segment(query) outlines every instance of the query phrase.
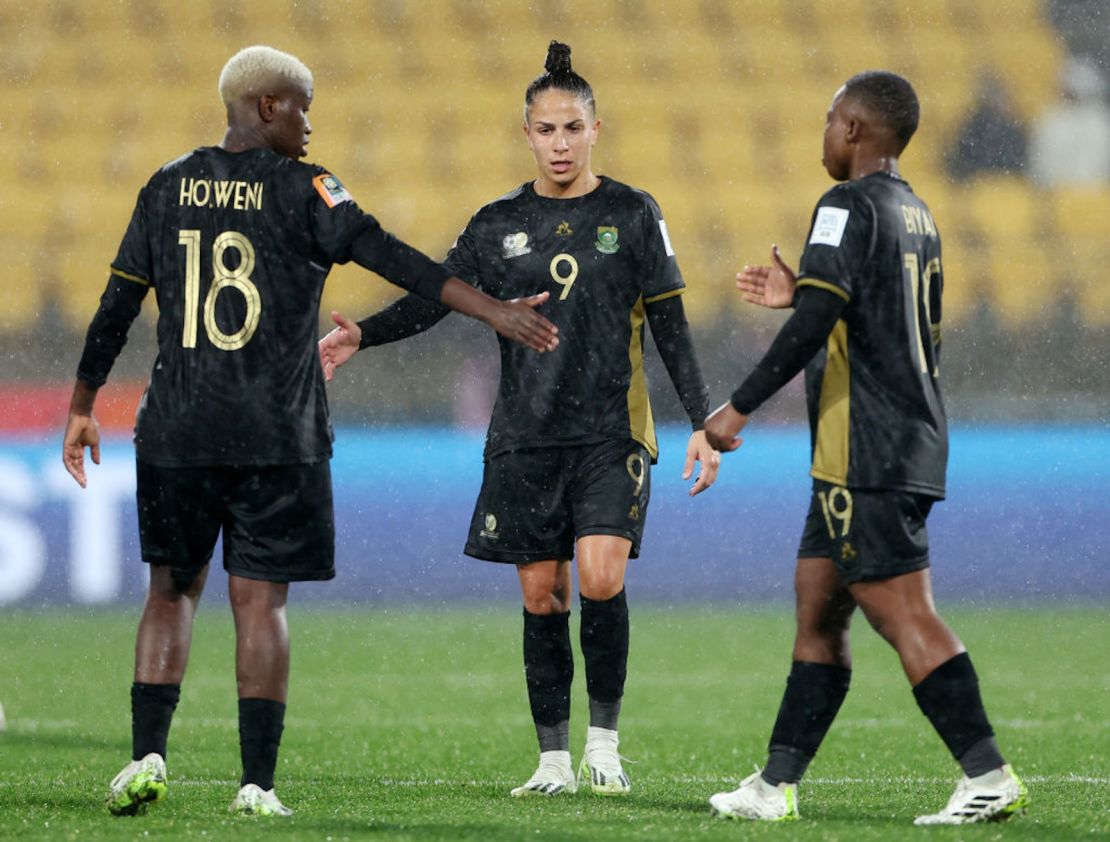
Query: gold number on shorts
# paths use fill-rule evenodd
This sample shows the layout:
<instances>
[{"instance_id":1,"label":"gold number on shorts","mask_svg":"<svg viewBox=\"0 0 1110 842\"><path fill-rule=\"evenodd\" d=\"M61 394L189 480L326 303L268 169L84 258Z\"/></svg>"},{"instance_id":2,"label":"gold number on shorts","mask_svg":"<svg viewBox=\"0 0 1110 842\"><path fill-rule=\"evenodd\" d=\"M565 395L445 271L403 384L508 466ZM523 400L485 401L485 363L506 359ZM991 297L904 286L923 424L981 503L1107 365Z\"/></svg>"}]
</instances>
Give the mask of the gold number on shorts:
<instances>
[{"instance_id":1,"label":"gold number on shorts","mask_svg":"<svg viewBox=\"0 0 1110 842\"><path fill-rule=\"evenodd\" d=\"M631 453L626 460L626 469L629 475L635 483L634 495L639 496L643 486L645 478L645 466L642 456L638 453Z\"/></svg>"},{"instance_id":2,"label":"gold number on shorts","mask_svg":"<svg viewBox=\"0 0 1110 842\"><path fill-rule=\"evenodd\" d=\"M552 258L549 268L552 279L557 283L564 287L559 297L560 301L566 299L577 277L579 269L578 262L571 254L561 253ZM560 265L565 262L570 265L569 271L566 275L560 274Z\"/></svg>"},{"instance_id":3,"label":"gold number on shorts","mask_svg":"<svg viewBox=\"0 0 1110 842\"><path fill-rule=\"evenodd\" d=\"M243 234L233 231L225 231L216 237L213 246L213 267L215 276L204 303L204 324L209 340L221 350L238 350L249 342L258 327L262 306L259 290L250 277L255 265L255 252L251 243ZM198 309L200 286L200 256L201 234L199 230L192 229L179 231L179 244L186 247L186 262L182 346L195 349L198 329ZM220 330L215 317L216 301L221 291L231 286L243 294L246 304L244 324L233 334L225 334ZM225 262L225 254L228 248L235 248L241 257L236 269L230 269Z\"/></svg>"},{"instance_id":4,"label":"gold number on shorts","mask_svg":"<svg viewBox=\"0 0 1110 842\"><path fill-rule=\"evenodd\" d=\"M818 495L828 530L830 538L834 539L838 538L833 521L839 521L841 525L840 537L846 537L850 529L853 509L853 502L851 492L843 487L833 486L827 494L823 491L819 491Z\"/></svg>"}]
</instances>

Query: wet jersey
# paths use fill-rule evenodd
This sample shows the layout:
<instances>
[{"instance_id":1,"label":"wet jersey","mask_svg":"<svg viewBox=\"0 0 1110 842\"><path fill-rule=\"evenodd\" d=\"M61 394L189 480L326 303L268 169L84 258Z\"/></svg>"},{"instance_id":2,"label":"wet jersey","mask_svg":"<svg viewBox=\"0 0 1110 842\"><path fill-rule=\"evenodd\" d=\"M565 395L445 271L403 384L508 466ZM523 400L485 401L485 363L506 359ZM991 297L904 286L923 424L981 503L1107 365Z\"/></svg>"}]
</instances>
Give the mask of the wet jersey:
<instances>
[{"instance_id":1,"label":"wet jersey","mask_svg":"<svg viewBox=\"0 0 1110 842\"><path fill-rule=\"evenodd\" d=\"M813 449L812 477L851 488L904 490L944 497L947 456L947 426L939 385L938 365L943 277L940 238L931 213L906 182L885 172L832 187L821 199L814 213L797 283L822 288L843 298L847 303L825 346L806 367L806 388Z\"/></svg>"},{"instance_id":2,"label":"wet jersey","mask_svg":"<svg viewBox=\"0 0 1110 842\"><path fill-rule=\"evenodd\" d=\"M153 287L158 302L158 353L147 390L140 405L135 434L138 459L164 466L281 464L317 461L330 456L332 439L323 380L316 352L319 299L331 265L347 261L352 240L377 222L362 212L336 178L322 169L263 149L235 153L205 146L161 168L143 188L111 271L115 277Z\"/></svg>"},{"instance_id":3,"label":"wet jersey","mask_svg":"<svg viewBox=\"0 0 1110 842\"><path fill-rule=\"evenodd\" d=\"M477 211L446 257L445 268L494 297L508 300L548 291L551 298L539 310L559 328L560 343L556 351L542 354L500 338L501 380L487 438L486 456L527 447L577 445L631 437L657 456L657 444L643 366L645 304L682 293L684 285L658 204L648 194L604 177L591 193L570 200L539 197L530 182Z\"/></svg>"}]
</instances>

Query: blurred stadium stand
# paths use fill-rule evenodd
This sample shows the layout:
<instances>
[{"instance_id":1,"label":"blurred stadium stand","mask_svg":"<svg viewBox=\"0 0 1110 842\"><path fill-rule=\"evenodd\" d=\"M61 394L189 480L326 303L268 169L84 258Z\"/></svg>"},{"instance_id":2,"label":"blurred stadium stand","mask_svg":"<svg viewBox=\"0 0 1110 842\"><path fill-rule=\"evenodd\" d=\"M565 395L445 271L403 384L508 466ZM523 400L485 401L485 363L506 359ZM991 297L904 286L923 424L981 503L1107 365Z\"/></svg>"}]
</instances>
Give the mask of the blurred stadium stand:
<instances>
[{"instance_id":1,"label":"blurred stadium stand","mask_svg":"<svg viewBox=\"0 0 1110 842\"><path fill-rule=\"evenodd\" d=\"M650 191L661 202L690 288L687 301L716 399L726 391L782 319L744 306L733 289L733 273L745 262L764 261L773 240L796 262L814 201L830 184L819 162L825 109L839 83L859 70L880 66L908 74L923 98L922 128L903 160L903 172L931 205L945 239L947 362L956 399L976 400L984 417L1059 414L1047 372L1073 372L1053 382L1079 397L1068 411L1104 416L1110 288L1102 276L1110 248L1110 190L1105 184L1081 190L1039 191L1018 176L955 184L943 174L944 153L970 104L977 69L991 66L1008 85L1026 122L1054 99L1056 74L1067 48L1041 0L796 0L648 2L644 0L434 0L197 0L134 0L90 3L73 0L5 0L0 5L0 74L6 101L0 124L0 243L7 260L0 311L3 380L69 378L137 191L157 166L195 146L219 142L224 122L215 82L224 60L245 44L268 43L301 56L317 76L310 158L335 170L364 207L403 238L441 257L474 210L534 174L519 128L524 87L541 71L546 43L554 36L573 45L575 67L593 83L604 128L594 157L597 170ZM436 371L421 375L429 418L449 405L455 358L442 353L451 342L480 343L479 330L463 326L414 346L435 358ZM324 304L359 316L391 300L397 291L344 266L329 279ZM1003 398L994 410L981 408L984 393L1028 379L1043 384L1036 408ZM1043 341L1047 362L1030 353L1027 377L1007 381L1016 348ZM148 349L156 307L148 305L134 340ZM151 354L120 362L123 375L142 378ZM415 406L402 401L374 418L411 418ZM47 331L51 359L23 359ZM380 393L390 365L358 384ZM359 400L340 385L335 394L340 411ZM1076 357L1076 347L1094 349L1095 359Z\"/></svg>"}]
</instances>

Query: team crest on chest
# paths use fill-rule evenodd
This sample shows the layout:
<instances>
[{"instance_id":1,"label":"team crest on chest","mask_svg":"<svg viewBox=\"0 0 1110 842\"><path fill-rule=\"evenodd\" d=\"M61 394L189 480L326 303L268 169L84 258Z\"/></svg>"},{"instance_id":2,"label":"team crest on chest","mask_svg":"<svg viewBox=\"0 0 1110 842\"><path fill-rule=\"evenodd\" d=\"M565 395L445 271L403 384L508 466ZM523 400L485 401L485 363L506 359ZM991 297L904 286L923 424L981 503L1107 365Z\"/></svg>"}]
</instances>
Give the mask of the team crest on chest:
<instances>
[{"instance_id":1,"label":"team crest on chest","mask_svg":"<svg viewBox=\"0 0 1110 842\"><path fill-rule=\"evenodd\" d=\"M619 249L619 245L618 241L619 231L617 227L609 226L599 226L597 230L597 240L595 245L597 250L604 254L615 254Z\"/></svg>"},{"instance_id":2,"label":"team crest on chest","mask_svg":"<svg viewBox=\"0 0 1110 842\"><path fill-rule=\"evenodd\" d=\"M528 234L522 231L505 236L502 243L503 249L503 258L508 259L530 253L531 249L528 243Z\"/></svg>"},{"instance_id":3,"label":"team crest on chest","mask_svg":"<svg viewBox=\"0 0 1110 842\"><path fill-rule=\"evenodd\" d=\"M573 230L568 222L564 220L557 227L555 231L555 236L560 237L565 237L573 235Z\"/></svg>"}]
</instances>

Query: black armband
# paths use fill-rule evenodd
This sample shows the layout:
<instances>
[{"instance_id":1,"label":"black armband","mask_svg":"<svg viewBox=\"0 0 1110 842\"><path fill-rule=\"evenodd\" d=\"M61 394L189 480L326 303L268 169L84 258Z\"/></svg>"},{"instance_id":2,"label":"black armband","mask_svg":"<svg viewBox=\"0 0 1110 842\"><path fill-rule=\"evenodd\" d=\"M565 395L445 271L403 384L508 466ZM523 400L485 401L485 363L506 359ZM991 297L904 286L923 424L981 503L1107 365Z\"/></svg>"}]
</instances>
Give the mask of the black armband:
<instances>
[{"instance_id":1,"label":"black armband","mask_svg":"<svg viewBox=\"0 0 1110 842\"><path fill-rule=\"evenodd\" d=\"M686 319L681 297L676 295L646 304L645 309L655 343L682 404L695 430L703 430L709 407L709 392L701 372L688 323Z\"/></svg>"},{"instance_id":2,"label":"black armband","mask_svg":"<svg viewBox=\"0 0 1110 842\"><path fill-rule=\"evenodd\" d=\"M427 300L417 295L410 294L403 297L381 311L357 323L362 332L359 349L385 344L407 338L428 329L436 324L451 312L450 308Z\"/></svg>"},{"instance_id":3,"label":"black armband","mask_svg":"<svg viewBox=\"0 0 1110 842\"><path fill-rule=\"evenodd\" d=\"M349 250L352 259L360 265L377 273L391 283L430 301L439 302L442 289L451 273L427 256L385 231L375 222L364 229L352 242Z\"/></svg>"},{"instance_id":4,"label":"black armband","mask_svg":"<svg viewBox=\"0 0 1110 842\"><path fill-rule=\"evenodd\" d=\"M847 303L837 295L817 287L804 286L796 294L796 310L784 324L766 354L731 397L731 404L740 414L749 415L799 373L826 341Z\"/></svg>"},{"instance_id":5,"label":"black armband","mask_svg":"<svg viewBox=\"0 0 1110 842\"><path fill-rule=\"evenodd\" d=\"M149 288L146 284L113 274L100 300L100 305L88 328L85 345L77 370L77 378L98 389L105 383L117 357L126 343L128 331L141 309L142 302Z\"/></svg>"}]
</instances>

